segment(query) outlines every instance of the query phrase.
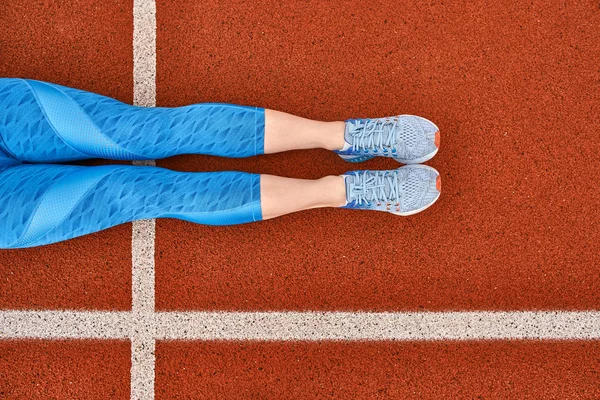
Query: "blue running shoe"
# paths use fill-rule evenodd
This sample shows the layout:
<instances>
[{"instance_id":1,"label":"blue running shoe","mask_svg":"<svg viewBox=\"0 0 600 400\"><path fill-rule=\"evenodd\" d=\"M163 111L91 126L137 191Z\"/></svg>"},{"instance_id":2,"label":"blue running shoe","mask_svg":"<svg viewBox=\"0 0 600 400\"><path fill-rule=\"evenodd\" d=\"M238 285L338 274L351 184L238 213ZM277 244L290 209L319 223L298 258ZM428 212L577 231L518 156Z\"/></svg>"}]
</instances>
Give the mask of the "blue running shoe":
<instances>
[{"instance_id":1,"label":"blue running shoe","mask_svg":"<svg viewBox=\"0 0 600 400\"><path fill-rule=\"evenodd\" d=\"M402 216L412 215L424 210L437 201L441 192L441 181L438 172L433 168L423 165L407 165L394 170L377 171L373 170L352 171L343 175L346 186L346 204L342 208L385 211Z\"/></svg>"},{"instance_id":2,"label":"blue running shoe","mask_svg":"<svg viewBox=\"0 0 600 400\"><path fill-rule=\"evenodd\" d=\"M409 115L399 115L399 116L369 119L352 119L345 121L345 144L343 149L334 151L343 159L350 162L359 162L368 160L376 156L390 157L403 164L413 164L422 163L429 160L437 153L440 143L440 135L438 127L430 121L421 117Z\"/></svg>"}]
</instances>

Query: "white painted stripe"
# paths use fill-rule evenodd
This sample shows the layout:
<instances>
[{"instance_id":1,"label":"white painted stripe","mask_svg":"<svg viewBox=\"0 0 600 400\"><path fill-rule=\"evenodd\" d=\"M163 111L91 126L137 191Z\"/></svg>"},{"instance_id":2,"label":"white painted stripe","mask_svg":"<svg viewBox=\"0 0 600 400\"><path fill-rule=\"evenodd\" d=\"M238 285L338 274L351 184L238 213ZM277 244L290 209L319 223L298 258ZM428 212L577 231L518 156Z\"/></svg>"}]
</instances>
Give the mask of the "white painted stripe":
<instances>
[{"instance_id":1,"label":"white painted stripe","mask_svg":"<svg viewBox=\"0 0 600 400\"><path fill-rule=\"evenodd\" d=\"M156 103L156 5L155 0L134 0L133 5L133 68L134 90L134 104L140 106L153 107Z\"/></svg>"},{"instance_id":2,"label":"white painted stripe","mask_svg":"<svg viewBox=\"0 0 600 400\"><path fill-rule=\"evenodd\" d=\"M155 258L154 254L155 232L155 220L141 220L133 222L132 247L132 303L131 360L131 399L154 399L155 355L155 325L154 321L155 313Z\"/></svg>"},{"instance_id":3,"label":"white painted stripe","mask_svg":"<svg viewBox=\"0 0 600 400\"><path fill-rule=\"evenodd\" d=\"M154 399L155 361L154 317L155 297L155 220L142 220L133 222L132 243L132 310L134 321L131 342L131 399ZM138 106L156 107L156 5L155 0L134 0L133 7L133 48L134 68L133 72L134 86L134 104ZM134 162L134 165L145 165L152 166L156 163L152 161Z\"/></svg>"},{"instance_id":4,"label":"white painted stripe","mask_svg":"<svg viewBox=\"0 0 600 400\"><path fill-rule=\"evenodd\" d=\"M195 313L186 312L182 313L157 313L157 339L248 340L457 340L488 339L600 339L600 312L427 312L405 313L317 312L208 313L199 312Z\"/></svg>"},{"instance_id":5,"label":"white painted stripe","mask_svg":"<svg viewBox=\"0 0 600 400\"><path fill-rule=\"evenodd\" d=\"M132 312L21 311L0 311L0 339L33 338L51 339L74 338L122 339L131 338L135 346L142 346L136 350L136 356L142 356L140 367L146 367L145 372L154 367L145 356L154 351L154 340L251 340L274 341L362 340L366 341L389 340L503 340L510 339L561 340L600 340L600 311L588 311L568 312L561 311L519 312L391 312L378 313L362 312L156 312L147 320Z\"/></svg>"},{"instance_id":6,"label":"white painted stripe","mask_svg":"<svg viewBox=\"0 0 600 400\"><path fill-rule=\"evenodd\" d=\"M137 314L154 314L155 303L155 220L138 220L133 223L132 234L132 311Z\"/></svg>"},{"instance_id":7,"label":"white painted stripe","mask_svg":"<svg viewBox=\"0 0 600 400\"><path fill-rule=\"evenodd\" d=\"M31 338L50 339L127 339L131 334L133 320L130 312L68 311L12 311L0 311L0 338L5 339Z\"/></svg>"}]
</instances>

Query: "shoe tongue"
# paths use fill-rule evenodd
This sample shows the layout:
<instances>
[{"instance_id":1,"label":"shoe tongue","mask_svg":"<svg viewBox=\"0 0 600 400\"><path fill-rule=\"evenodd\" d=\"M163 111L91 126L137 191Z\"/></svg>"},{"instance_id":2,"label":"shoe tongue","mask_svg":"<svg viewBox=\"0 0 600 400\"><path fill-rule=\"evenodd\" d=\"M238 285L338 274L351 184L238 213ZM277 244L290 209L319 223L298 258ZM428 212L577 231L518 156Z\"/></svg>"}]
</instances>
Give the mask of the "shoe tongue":
<instances>
[{"instance_id":1,"label":"shoe tongue","mask_svg":"<svg viewBox=\"0 0 600 400\"><path fill-rule=\"evenodd\" d=\"M353 130L354 126L359 125L360 120L356 119L345 120L345 130L344 137L345 141L344 148L341 150L344 151L350 148L354 142L354 138L350 132L351 131Z\"/></svg>"},{"instance_id":2,"label":"shoe tongue","mask_svg":"<svg viewBox=\"0 0 600 400\"><path fill-rule=\"evenodd\" d=\"M354 178L352 174L343 174L345 175L341 175L344 177L346 193L346 206L350 201L350 192L351 194L350 187L350 183L353 182Z\"/></svg>"},{"instance_id":3,"label":"shoe tongue","mask_svg":"<svg viewBox=\"0 0 600 400\"><path fill-rule=\"evenodd\" d=\"M346 122L345 129L344 138L347 143L352 144L353 140L353 138L351 134L350 133L351 129L354 124L354 120L349 120L347 121Z\"/></svg>"}]
</instances>

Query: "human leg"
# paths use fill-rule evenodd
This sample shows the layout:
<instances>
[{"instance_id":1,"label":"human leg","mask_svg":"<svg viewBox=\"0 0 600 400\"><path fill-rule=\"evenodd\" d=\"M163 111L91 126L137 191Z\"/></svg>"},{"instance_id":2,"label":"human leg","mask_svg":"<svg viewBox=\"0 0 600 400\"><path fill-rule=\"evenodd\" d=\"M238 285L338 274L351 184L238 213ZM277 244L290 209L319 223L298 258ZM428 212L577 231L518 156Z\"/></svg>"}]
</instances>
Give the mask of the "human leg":
<instances>
[{"instance_id":1,"label":"human leg","mask_svg":"<svg viewBox=\"0 0 600 400\"><path fill-rule=\"evenodd\" d=\"M156 167L144 167L117 165L91 167L67 165L27 164L11 166L0 170L0 248L21 248L49 244L98 231L130 221L149 218L176 218L193 222L212 225L231 225L261 220L260 189L260 175L234 171L190 173L178 172Z\"/></svg>"},{"instance_id":2,"label":"human leg","mask_svg":"<svg viewBox=\"0 0 600 400\"><path fill-rule=\"evenodd\" d=\"M67 165L26 164L7 166L0 170L0 248L24 248L54 243L105 229L130 221L149 218L174 218L207 225L232 225L258 221L316 207L338 207L395 212L400 215L407 215L420 211L434 203L439 196L439 177L433 168L421 166L407 166L391 171L359 171L341 176L330 176L315 180L296 179L232 171L185 173L160 168L119 165L91 167Z\"/></svg>"},{"instance_id":3,"label":"human leg","mask_svg":"<svg viewBox=\"0 0 600 400\"><path fill-rule=\"evenodd\" d=\"M261 108L219 103L203 103L180 107L135 107L101 95L50 83L32 80L5 78L0 80L0 147L20 161L39 163L63 162L91 158L101 158L129 160L162 158L180 154L204 154L231 157L245 157L288 150L322 147L333 150L343 145L344 123L315 121L285 113Z\"/></svg>"},{"instance_id":4,"label":"human leg","mask_svg":"<svg viewBox=\"0 0 600 400\"><path fill-rule=\"evenodd\" d=\"M395 117L326 122L312 120L273 110L229 104L203 103L180 107L135 107L101 95L50 83L24 79L2 78L0 82L0 148L20 161L39 163L70 161L91 158L103 158L129 160L162 158L180 154L204 154L231 157L242 157L298 149L321 148L332 150L348 161L358 162L377 156L391 157L403 163L423 162L434 156L439 146L439 129L425 118L405 115Z\"/></svg>"},{"instance_id":5,"label":"human leg","mask_svg":"<svg viewBox=\"0 0 600 400\"><path fill-rule=\"evenodd\" d=\"M171 108L159 107L149 108L133 106L101 95L50 83L32 80L4 78L0 80L0 148L19 161L37 163L51 163L96 158L130 160L163 158L179 154L204 154L231 157L245 157L264 153L264 109L230 104L207 103Z\"/></svg>"}]
</instances>

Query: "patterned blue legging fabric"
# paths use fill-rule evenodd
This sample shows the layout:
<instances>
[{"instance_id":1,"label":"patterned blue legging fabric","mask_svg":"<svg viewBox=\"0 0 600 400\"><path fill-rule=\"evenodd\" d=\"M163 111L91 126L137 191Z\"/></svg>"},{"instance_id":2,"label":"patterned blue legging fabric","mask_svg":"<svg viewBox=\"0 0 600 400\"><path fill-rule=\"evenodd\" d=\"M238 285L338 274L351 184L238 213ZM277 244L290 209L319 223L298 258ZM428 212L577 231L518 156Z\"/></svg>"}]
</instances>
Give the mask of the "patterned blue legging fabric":
<instances>
[{"instance_id":1,"label":"patterned blue legging fabric","mask_svg":"<svg viewBox=\"0 0 600 400\"><path fill-rule=\"evenodd\" d=\"M54 84L31 80L4 78L0 80L0 248L22 248L49 244L94 232L137 219L152 218L177 218L202 224L223 225L237 224L261 220L260 193L260 175L234 171L189 173L176 172L161 168L115 165L95 167L49 164L94 158L125 160L155 159L180 154L205 154L229 157L246 157L264 153L264 108L209 103L173 108L145 108L132 106L107 97Z\"/></svg>"}]
</instances>

